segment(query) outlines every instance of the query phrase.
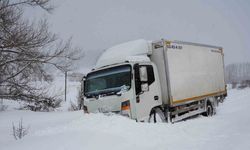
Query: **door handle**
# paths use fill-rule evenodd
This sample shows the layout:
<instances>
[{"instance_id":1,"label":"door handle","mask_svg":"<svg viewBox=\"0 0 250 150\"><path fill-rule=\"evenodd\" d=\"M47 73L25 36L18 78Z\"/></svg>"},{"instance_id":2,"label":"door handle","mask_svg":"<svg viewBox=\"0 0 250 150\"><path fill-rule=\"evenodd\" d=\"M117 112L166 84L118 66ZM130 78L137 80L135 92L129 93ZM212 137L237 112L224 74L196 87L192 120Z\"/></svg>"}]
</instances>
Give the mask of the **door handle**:
<instances>
[{"instance_id":1,"label":"door handle","mask_svg":"<svg viewBox=\"0 0 250 150\"><path fill-rule=\"evenodd\" d=\"M160 97L156 95L155 97L154 95L154 100L158 100L159 98Z\"/></svg>"}]
</instances>

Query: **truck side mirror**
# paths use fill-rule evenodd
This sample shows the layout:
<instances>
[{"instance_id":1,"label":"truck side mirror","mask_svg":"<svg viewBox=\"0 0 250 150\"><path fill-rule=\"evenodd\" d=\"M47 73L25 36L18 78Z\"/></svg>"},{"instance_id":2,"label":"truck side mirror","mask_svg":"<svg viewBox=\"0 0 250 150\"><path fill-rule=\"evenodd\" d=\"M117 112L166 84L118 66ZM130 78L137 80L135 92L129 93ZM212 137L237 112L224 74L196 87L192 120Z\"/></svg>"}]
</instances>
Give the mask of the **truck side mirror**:
<instances>
[{"instance_id":1,"label":"truck side mirror","mask_svg":"<svg viewBox=\"0 0 250 150\"><path fill-rule=\"evenodd\" d=\"M149 88L148 83L142 83L141 86L141 91L145 92L149 91Z\"/></svg>"},{"instance_id":2,"label":"truck side mirror","mask_svg":"<svg viewBox=\"0 0 250 150\"><path fill-rule=\"evenodd\" d=\"M81 99L78 99L79 109L82 109L84 106L84 86L86 77L85 76L81 79L80 83L81 82L80 93L79 97L80 96L79 98Z\"/></svg>"},{"instance_id":3,"label":"truck side mirror","mask_svg":"<svg viewBox=\"0 0 250 150\"><path fill-rule=\"evenodd\" d=\"M141 87L141 91L144 92L145 92L149 91L148 80L147 67L145 66L140 66L139 72L140 72Z\"/></svg>"},{"instance_id":4,"label":"truck side mirror","mask_svg":"<svg viewBox=\"0 0 250 150\"><path fill-rule=\"evenodd\" d=\"M134 67L135 75L135 79L136 95L137 95L143 92L145 92L149 90L148 81L147 66L140 66L139 64L135 64Z\"/></svg>"},{"instance_id":5,"label":"truck side mirror","mask_svg":"<svg viewBox=\"0 0 250 150\"><path fill-rule=\"evenodd\" d=\"M147 67L145 66L140 66L139 72L140 76L140 81L143 82L148 82L148 80Z\"/></svg>"},{"instance_id":6,"label":"truck side mirror","mask_svg":"<svg viewBox=\"0 0 250 150\"><path fill-rule=\"evenodd\" d=\"M86 76L84 76L81 81L81 95L83 99L84 91L84 87Z\"/></svg>"},{"instance_id":7,"label":"truck side mirror","mask_svg":"<svg viewBox=\"0 0 250 150\"><path fill-rule=\"evenodd\" d=\"M135 76L134 74L135 80L135 87L136 95L140 94L142 91L141 87L140 74L140 70L139 72L140 67L139 64L135 64L134 66L134 70Z\"/></svg>"}]
</instances>

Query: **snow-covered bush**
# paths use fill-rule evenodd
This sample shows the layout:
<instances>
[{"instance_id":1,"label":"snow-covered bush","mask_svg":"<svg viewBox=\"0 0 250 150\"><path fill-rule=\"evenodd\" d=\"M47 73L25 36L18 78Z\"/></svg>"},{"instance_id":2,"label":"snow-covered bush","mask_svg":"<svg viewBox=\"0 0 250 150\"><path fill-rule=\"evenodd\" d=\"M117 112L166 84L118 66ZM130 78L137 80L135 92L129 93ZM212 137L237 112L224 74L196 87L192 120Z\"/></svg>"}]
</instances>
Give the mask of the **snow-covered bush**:
<instances>
[{"instance_id":1,"label":"snow-covered bush","mask_svg":"<svg viewBox=\"0 0 250 150\"><path fill-rule=\"evenodd\" d=\"M70 101L70 108L69 106L68 111L75 111L79 110L79 108L74 102Z\"/></svg>"},{"instance_id":2,"label":"snow-covered bush","mask_svg":"<svg viewBox=\"0 0 250 150\"><path fill-rule=\"evenodd\" d=\"M28 131L29 127L24 127L23 124L22 118L19 122L18 126L16 126L13 122L12 125L12 130L13 128L12 132L13 136L15 139L16 140L23 138L24 136L28 134Z\"/></svg>"},{"instance_id":3,"label":"snow-covered bush","mask_svg":"<svg viewBox=\"0 0 250 150\"><path fill-rule=\"evenodd\" d=\"M34 111L44 111L49 112L47 111L52 111L56 108L60 107L60 104L62 100L48 99L44 99L46 100L40 100L35 102L29 103L24 106L24 109L26 109Z\"/></svg>"},{"instance_id":4,"label":"snow-covered bush","mask_svg":"<svg viewBox=\"0 0 250 150\"><path fill-rule=\"evenodd\" d=\"M0 112L3 111L5 111L8 107L8 106L3 104L3 100L0 100Z\"/></svg>"},{"instance_id":5,"label":"snow-covered bush","mask_svg":"<svg viewBox=\"0 0 250 150\"><path fill-rule=\"evenodd\" d=\"M1 104L0 105L0 112L3 111L5 111L8 107L8 106Z\"/></svg>"}]
</instances>

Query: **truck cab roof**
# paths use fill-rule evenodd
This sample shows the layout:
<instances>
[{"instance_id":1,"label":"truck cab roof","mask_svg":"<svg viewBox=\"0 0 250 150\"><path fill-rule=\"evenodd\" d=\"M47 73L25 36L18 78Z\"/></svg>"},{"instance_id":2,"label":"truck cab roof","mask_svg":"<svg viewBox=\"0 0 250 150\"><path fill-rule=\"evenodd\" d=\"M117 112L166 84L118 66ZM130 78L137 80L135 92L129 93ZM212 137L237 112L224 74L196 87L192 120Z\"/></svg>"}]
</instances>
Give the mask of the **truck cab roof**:
<instances>
[{"instance_id":1,"label":"truck cab roof","mask_svg":"<svg viewBox=\"0 0 250 150\"><path fill-rule=\"evenodd\" d=\"M148 57L147 56L152 54L152 51L151 42L141 39L133 41L131 41L126 43L120 44L105 50L98 59L96 64L94 68L95 69L110 65L114 64L123 63L121 62L139 61L146 62L150 61Z\"/></svg>"}]
</instances>

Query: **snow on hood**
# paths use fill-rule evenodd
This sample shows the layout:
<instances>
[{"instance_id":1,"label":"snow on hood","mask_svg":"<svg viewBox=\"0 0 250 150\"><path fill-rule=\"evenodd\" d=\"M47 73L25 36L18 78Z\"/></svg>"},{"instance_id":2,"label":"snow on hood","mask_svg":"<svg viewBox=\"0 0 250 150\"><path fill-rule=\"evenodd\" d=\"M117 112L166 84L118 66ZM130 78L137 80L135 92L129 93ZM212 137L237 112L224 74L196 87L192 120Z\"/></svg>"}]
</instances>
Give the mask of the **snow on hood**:
<instances>
[{"instance_id":1,"label":"snow on hood","mask_svg":"<svg viewBox=\"0 0 250 150\"><path fill-rule=\"evenodd\" d=\"M124 62L129 60L127 59L132 57L130 56L133 56L144 55L144 56L152 54L151 42L141 39L138 40L132 41L125 43L117 45L108 49L104 51L97 61L97 62L94 68L96 68L95 69L100 67L105 66L112 64Z\"/></svg>"}]
</instances>

